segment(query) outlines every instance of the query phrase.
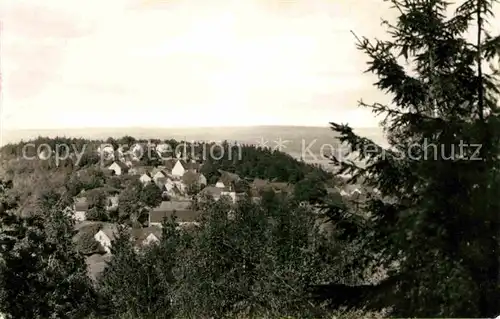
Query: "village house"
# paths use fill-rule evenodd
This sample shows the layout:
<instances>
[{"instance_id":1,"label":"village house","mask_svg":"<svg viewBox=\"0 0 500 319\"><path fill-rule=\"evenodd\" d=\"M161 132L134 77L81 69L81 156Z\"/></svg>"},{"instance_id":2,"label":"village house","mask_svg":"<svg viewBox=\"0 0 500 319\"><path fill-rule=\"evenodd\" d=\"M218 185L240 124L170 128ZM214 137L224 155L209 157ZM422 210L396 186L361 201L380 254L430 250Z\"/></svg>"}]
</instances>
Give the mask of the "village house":
<instances>
[{"instance_id":1,"label":"village house","mask_svg":"<svg viewBox=\"0 0 500 319\"><path fill-rule=\"evenodd\" d=\"M215 186L222 189L226 189L227 188L231 190L229 191L233 191L235 187L235 184L240 181L240 177L236 174L220 170L218 171L222 174L221 175Z\"/></svg>"},{"instance_id":2,"label":"village house","mask_svg":"<svg viewBox=\"0 0 500 319\"><path fill-rule=\"evenodd\" d=\"M175 187L175 183L174 182L171 178L167 177L161 177L156 180L155 179L155 183L162 191L166 192L170 191Z\"/></svg>"},{"instance_id":3,"label":"village house","mask_svg":"<svg viewBox=\"0 0 500 319\"><path fill-rule=\"evenodd\" d=\"M160 241L162 231L160 227L153 226L153 227L142 228L138 228L132 229L131 237L134 241L134 245L138 248L142 248L158 242Z\"/></svg>"},{"instance_id":4,"label":"village house","mask_svg":"<svg viewBox=\"0 0 500 319\"><path fill-rule=\"evenodd\" d=\"M115 195L116 196L109 196L107 197L107 201L106 210L110 211L111 210L117 209L118 207L119 200L119 196Z\"/></svg>"},{"instance_id":5,"label":"village house","mask_svg":"<svg viewBox=\"0 0 500 319\"><path fill-rule=\"evenodd\" d=\"M162 194L162 196L165 196L171 200L176 200L180 201L189 200L186 196L186 193L180 190L177 185L174 185L174 187L168 190L164 190Z\"/></svg>"},{"instance_id":6,"label":"village house","mask_svg":"<svg viewBox=\"0 0 500 319\"><path fill-rule=\"evenodd\" d=\"M177 221L181 225L196 224L196 220L199 216L199 212L195 211L191 208L191 201L163 201L159 206L150 211L149 216L148 222L148 226L151 227L156 226L161 227L164 220L169 218L174 215L177 217Z\"/></svg>"},{"instance_id":7,"label":"village house","mask_svg":"<svg viewBox=\"0 0 500 319\"><path fill-rule=\"evenodd\" d=\"M153 171L154 167L150 166L136 166L129 169L129 175L135 175L140 176L147 173L151 173Z\"/></svg>"},{"instance_id":8,"label":"village house","mask_svg":"<svg viewBox=\"0 0 500 319\"><path fill-rule=\"evenodd\" d=\"M286 192L290 193L293 189L293 186L287 183L283 182L273 182L266 180L255 178L250 185L251 190L256 194L259 194L264 191L273 191L278 193L281 192Z\"/></svg>"},{"instance_id":9,"label":"village house","mask_svg":"<svg viewBox=\"0 0 500 319\"><path fill-rule=\"evenodd\" d=\"M81 222L86 220L86 216L89 209L89 204L87 200L87 198L83 197L81 198L76 198L73 207L73 219L77 222Z\"/></svg>"},{"instance_id":10,"label":"village house","mask_svg":"<svg viewBox=\"0 0 500 319\"><path fill-rule=\"evenodd\" d=\"M144 186L148 184L153 180L150 174L150 173L145 172L147 173L142 174L139 179L140 181Z\"/></svg>"},{"instance_id":11,"label":"village house","mask_svg":"<svg viewBox=\"0 0 500 319\"><path fill-rule=\"evenodd\" d=\"M169 160L170 166L173 161L174 165L172 167L171 171L172 175L179 178L184 176L183 175L188 171L192 171L196 173L200 171L201 165L194 160L186 161L188 160L178 159L175 160Z\"/></svg>"},{"instance_id":12,"label":"village house","mask_svg":"<svg viewBox=\"0 0 500 319\"><path fill-rule=\"evenodd\" d=\"M172 169L172 175L178 177L182 177L186 171L187 169L187 163L183 160L177 160L173 168Z\"/></svg>"},{"instance_id":13,"label":"village house","mask_svg":"<svg viewBox=\"0 0 500 319\"><path fill-rule=\"evenodd\" d=\"M117 233L117 229L116 225L112 224L104 224L102 228L94 235L94 239L100 244L106 253L110 253L111 251L111 244Z\"/></svg>"},{"instance_id":14,"label":"village house","mask_svg":"<svg viewBox=\"0 0 500 319\"><path fill-rule=\"evenodd\" d=\"M154 169L151 174L153 179L155 182L159 179L161 178L165 178L169 176L168 172L164 171L166 170L158 169Z\"/></svg>"},{"instance_id":15,"label":"village house","mask_svg":"<svg viewBox=\"0 0 500 319\"><path fill-rule=\"evenodd\" d=\"M213 186L207 186L198 194L198 198L202 199L206 196L211 197L216 201L220 200L222 197L226 196L234 203L236 203L237 199L237 197L236 192L233 191L228 188L224 188Z\"/></svg>"},{"instance_id":16,"label":"village house","mask_svg":"<svg viewBox=\"0 0 500 319\"><path fill-rule=\"evenodd\" d=\"M119 176L127 173L129 169L129 167L124 163L120 161L114 161L108 168L109 170L114 171L115 175Z\"/></svg>"}]
</instances>

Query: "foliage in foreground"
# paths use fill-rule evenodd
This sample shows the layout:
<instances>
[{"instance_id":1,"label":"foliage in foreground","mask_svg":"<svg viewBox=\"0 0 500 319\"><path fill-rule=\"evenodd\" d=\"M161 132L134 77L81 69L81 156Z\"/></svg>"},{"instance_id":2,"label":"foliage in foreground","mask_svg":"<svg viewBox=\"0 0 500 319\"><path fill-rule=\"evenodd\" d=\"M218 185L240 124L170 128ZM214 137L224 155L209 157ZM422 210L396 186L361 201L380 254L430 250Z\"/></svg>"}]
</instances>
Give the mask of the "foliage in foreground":
<instances>
[{"instance_id":1,"label":"foliage in foreground","mask_svg":"<svg viewBox=\"0 0 500 319\"><path fill-rule=\"evenodd\" d=\"M100 279L99 288L112 302L112 308L117 316L127 314L135 317L160 315L193 318L252 316L278 317L283 315L324 316L323 310L311 301L308 289L311 285L335 278L341 265L335 262L336 246L318 231L317 218L311 210L300 206L290 198L276 196L261 204L256 204L248 199L242 201L234 208L224 200L202 204L203 218L199 227L193 230L184 230L176 226L175 219L164 223L162 240L158 245L150 247L142 253L134 251L127 233L122 231L114 244L114 256ZM116 291L124 292L117 296Z\"/></svg>"},{"instance_id":2,"label":"foliage in foreground","mask_svg":"<svg viewBox=\"0 0 500 319\"><path fill-rule=\"evenodd\" d=\"M1 259L0 270L0 312L15 318L84 318L90 313L97 300L96 296L87 273L86 266L83 256L77 252L72 241L73 227L72 221L59 210L50 211L45 218L39 216L23 218L18 217L11 212L14 206L6 207L5 201L1 201L3 209L0 218L0 255ZM3 182L0 186L2 195L8 186Z\"/></svg>"},{"instance_id":3,"label":"foliage in foreground","mask_svg":"<svg viewBox=\"0 0 500 319\"><path fill-rule=\"evenodd\" d=\"M442 0L403 1L393 0L394 10L401 12L395 24L389 25L391 41L374 41L359 39L359 47L369 58L369 70L378 77L377 88L393 95L391 106L378 104L368 105L375 113L385 115L384 125L391 147L384 150L365 138L357 136L349 126L332 123L332 129L341 135L340 140L351 147L367 165L364 169L344 162L340 173L351 173L355 179L362 177L367 184L380 190L381 198L372 199L361 209L367 217L362 219L342 208L332 208L329 215L340 224L348 226L346 236L361 246L366 255L361 267L367 267L371 263L389 270L389 276L394 279L390 288L384 291L385 302L394 308L394 315L426 317L495 317L500 313L499 294L499 245L498 236L500 229L499 211L500 181L498 174L499 135L498 85L499 73L494 64L489 71L484 66L497 61L500 51L500 38L488 35L484 29L494 1L488 0L464 0L450 19L446 13L448 5ZM470 42L465 34L478 27L476 42ZM408 67L399 63L404 58L412 69L410 74Z\"/></svg>"}]
</instances>

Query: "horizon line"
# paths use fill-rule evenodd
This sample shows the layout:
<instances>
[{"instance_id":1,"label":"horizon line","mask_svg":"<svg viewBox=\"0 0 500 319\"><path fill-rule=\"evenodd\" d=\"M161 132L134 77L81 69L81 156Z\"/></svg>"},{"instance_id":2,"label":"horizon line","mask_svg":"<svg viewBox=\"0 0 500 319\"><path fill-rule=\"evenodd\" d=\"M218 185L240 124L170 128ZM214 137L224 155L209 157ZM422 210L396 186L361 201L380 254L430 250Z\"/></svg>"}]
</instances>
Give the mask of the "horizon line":
<instances>
[{"instance_id":1,"label":"horizon line","mask_svg":"<svg viewBox=\"0 0 500 319\"><path fill-rule=\"evenodd\" d=\"M83 126L79 127L67 127L45 128L19 128L15 129L9 128L5 128L1 131L5 132L10 131L10 132L19 131L39 131L62 130L94 130L127 129L144 129L148 130L155 129L202 129L211 129L218 128L222 129L227 128L248 128L271 127L276 128L283 127L306 128L323 128L330 129L331 126L329 124L324 126L314 125L287 125L279 124L275 125L263 124L258 124L256 125L235 125L213 126L197 126L199 127L191 126L165 127L157 126L150 126L146 127L142 126L117 126L87 127ZM379 128L379 126L366 126L358 127L352 126L353 129L358 129L371 128L369 129Z\"/></svg>"}]
</instances>

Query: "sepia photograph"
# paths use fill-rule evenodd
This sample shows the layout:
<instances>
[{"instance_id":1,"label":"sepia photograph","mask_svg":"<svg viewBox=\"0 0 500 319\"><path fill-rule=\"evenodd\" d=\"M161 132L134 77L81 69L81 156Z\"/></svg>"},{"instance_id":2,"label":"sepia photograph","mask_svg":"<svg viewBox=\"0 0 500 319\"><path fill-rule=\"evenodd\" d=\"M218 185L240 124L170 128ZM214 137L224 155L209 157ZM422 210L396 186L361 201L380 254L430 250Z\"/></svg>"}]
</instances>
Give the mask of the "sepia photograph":
<instances>
[{"instance_id":1,"label":"sepia photograph","mask_svg":"<svg viewBox=\"0 0 500 319\"><path fill-rule=\"evenodd\" d=\"M0 319L220 319L500 318L500 0L0 0Z\"/></svg>"}]
</instances>

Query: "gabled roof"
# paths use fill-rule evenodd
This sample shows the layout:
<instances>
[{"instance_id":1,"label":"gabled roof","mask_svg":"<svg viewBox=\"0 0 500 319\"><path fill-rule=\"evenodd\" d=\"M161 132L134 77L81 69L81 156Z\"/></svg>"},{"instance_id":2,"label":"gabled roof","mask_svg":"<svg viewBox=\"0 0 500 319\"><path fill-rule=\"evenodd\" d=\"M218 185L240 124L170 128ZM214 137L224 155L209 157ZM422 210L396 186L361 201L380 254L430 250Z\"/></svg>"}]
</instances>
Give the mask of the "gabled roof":
<instances>
[{"instance_id":1,"label":"gabled roof","mask_svg":"<svg viewBox=\"0 0 500 319\"><path fill-rule=\"evenodd\" d=\"M124 170L128 170L129 168L126 164L121 161L115 161L107 168L111 167L111 165L115 164L119 166L120 168Z\"/></svg>"},{"instance_id":2,"label":"gabled roof","mask_svg":"<svg viewBox=\"0 0 500 319\"><path fill-rule=\"evenodd\" d=\"M160 173L161 174L166 177L168 176L168 172L166 170L158 168L156 168L151 172L151 176L155 176Z\"/></svg>"},{"instance_id":3,"label":"gabled roof","mask_svg":"<svg viewBox=\"0 0 500 319\"><path fill-rule=\"evenodd\" d=\"M174 163L174 166L178 161L182 165L185 170L191 170L189 169L195 170L199 170L200 166L200 164L196 162L189 161L182 159L176 159ZM173 166L172 167L173 169Z\"/></svg>"},{"instance_id":4,"label":"gabled roof","mask_svg":"<svg viewBox=\"0 0 500 319\"><path fill-rule=\"evenodd\" d=\"M146 173L141 174L140 178L144 177L142 176L148 176L146 177L152 178L151 174L148 172L144 172Z\"/></svg>"}]
</instances>

